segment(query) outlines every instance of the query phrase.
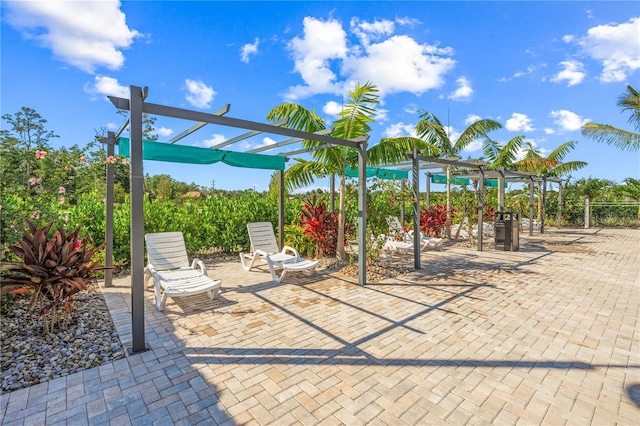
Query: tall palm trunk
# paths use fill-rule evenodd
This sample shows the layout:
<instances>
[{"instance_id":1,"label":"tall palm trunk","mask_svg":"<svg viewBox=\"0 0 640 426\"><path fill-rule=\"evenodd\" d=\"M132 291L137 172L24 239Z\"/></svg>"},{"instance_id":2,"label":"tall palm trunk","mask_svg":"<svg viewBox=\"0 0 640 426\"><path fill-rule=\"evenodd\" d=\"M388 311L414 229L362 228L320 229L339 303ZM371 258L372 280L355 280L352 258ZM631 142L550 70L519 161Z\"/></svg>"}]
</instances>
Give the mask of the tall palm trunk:
<instances>
[{"instance_id":1,"label":"tall palm trunk","mask_svg":"<svg viewBox=\"0 0 640 426\"><path fill-rule=\"evenodd\" d=\"M339 260L346 260L347 258L344 242L345 240L345 232L344 234L346 218L344 213L345 209L346 180L344 173L343 173L340 179L340 196L339 200L338 221L338 230L336 251L336 255Z\"/></svg>"}]
</instances>

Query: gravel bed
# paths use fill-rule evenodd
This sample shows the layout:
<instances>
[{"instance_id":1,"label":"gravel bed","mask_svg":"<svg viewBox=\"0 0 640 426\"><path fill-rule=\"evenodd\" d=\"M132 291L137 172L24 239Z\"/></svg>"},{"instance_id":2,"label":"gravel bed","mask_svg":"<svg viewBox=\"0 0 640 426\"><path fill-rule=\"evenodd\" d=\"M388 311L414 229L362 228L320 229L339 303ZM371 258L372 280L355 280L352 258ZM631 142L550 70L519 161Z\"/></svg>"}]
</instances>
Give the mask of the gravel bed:
<instances>
[{"instance_id":1,"label":"gravel bed","mask_svg":"<svg viewBox=\"0 0 640 426\"><path fill-rule=\"evenodd\" d=\"M38 317L28 313L29 297L17 297L12 308L3 312L0 321L0 394L31 386L122 358L125 354L101 292L92 286L88 291L77 294L75 299L73 315L67 328L63 330L56 329L52 334L44 334L42 323Z\"/></svg>"}]
</instances>

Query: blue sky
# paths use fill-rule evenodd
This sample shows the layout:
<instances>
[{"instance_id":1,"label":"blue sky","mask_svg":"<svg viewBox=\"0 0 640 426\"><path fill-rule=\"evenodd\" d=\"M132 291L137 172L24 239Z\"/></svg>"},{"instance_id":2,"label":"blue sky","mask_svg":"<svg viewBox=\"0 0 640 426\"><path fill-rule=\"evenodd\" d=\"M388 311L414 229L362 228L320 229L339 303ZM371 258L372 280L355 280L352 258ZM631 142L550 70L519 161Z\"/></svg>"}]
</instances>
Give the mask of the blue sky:
<instances>
[{"instance_id":1,"label":"blue sky","mask_svg":"<svg viewBox=\"0 0 640 426\"><path fill-rule=\"evenodd\" d=\"M579 128L589 121L631 129L615 102L628 84L640 89L640 7L638 2L422 2L418 1L338 2L97 1L2 1L1 79L1 113L13 114L23 106L31 107L48 120L47 127L61 137L52 141L54 146L86 145L98 130L116 130L123 121L105 95L128 97L129 85L149 86L148 102L209 112L231 103L230 117L265 122L268 110L283 102L292 101L314 109L331 124L346 95L357 83L371 82L378 86L382 100L369 142L374 145L383 137L410 135L421 109L432 112L448 125L453 139L476 118L492 118L505 127L490 136L502 142L523 134L545 154L568 140L578 140L577 147L564 160L588 161L588 167L572 174L573 178L590 177L607 178L618 182L627 177L640 178L640 155L583 139ZM234 168L224 165L196 166L145 161L145 174L169 173L175 179L223 189L267 189L271 172ZM208 147L244 132L236 129L207 125L179 143ZM161 141L166 141L194 123L160 117L155 125ZM225 148L240 151L285 139L272 135L260 135ZM462 154L465 159L481 157L480 146L472 143ZM299 145L280 148L288 152ZM318 180L319 188L328 184Z\"/></svg>"}]
</instances>

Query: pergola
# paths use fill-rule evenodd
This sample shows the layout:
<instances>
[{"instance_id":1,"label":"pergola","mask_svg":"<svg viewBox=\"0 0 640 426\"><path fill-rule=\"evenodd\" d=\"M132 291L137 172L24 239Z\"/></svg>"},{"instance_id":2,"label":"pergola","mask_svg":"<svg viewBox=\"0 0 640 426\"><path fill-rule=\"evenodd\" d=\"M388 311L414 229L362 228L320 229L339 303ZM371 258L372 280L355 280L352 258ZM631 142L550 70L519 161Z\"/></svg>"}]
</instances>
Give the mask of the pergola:
<instances>
[{"instance_id":1,"label":"pergola","mask_svg":"<svg viewBox=\"0 0 640 426\"><path fill-rule=\"evenodd\" d=\"M149 89L130 85L130 99L114 97L108 97L117 109L129 111L129 122L124 124L118 133L109 132L108 137L102 140L108 145L108 155L114 155L114 147L121 132L129 125L130 189L131 211L131 236L132 338L131 354L139 353L146 350L144 322L144 229L143 201L144 189L143 158L143 113L197 122L192 127L174 138L165 145L172 147L174 142L207 124L212 124L249 130L249 132L214 146L215 150L260 133L288 136L290 139L262 148L255 149L246 154L255 154L261 151L291 144L304 140L314 140L324 144L322 148L337 146L351 147L358 151L358 283L363 286L366 282L366 171L366 157L367 137L351 140L335 138L326 135L332 130L312 133L281 127L285 122L267 124L223 116L229 110L228 106L213 114L194 111L145 102ZM107 168L106 225L105 239L107 243L106 254L106 267L112 266L113 241L113 169ZM284 175L282 166L280 170L280 187L279 220L280 245L283 241L284 215ZM277 154L280 158L305 152L310 150L298 150L287 153ZM105 277L105 285L111 285L111 271L107 270Z\"/></svg>"}]
</instances>

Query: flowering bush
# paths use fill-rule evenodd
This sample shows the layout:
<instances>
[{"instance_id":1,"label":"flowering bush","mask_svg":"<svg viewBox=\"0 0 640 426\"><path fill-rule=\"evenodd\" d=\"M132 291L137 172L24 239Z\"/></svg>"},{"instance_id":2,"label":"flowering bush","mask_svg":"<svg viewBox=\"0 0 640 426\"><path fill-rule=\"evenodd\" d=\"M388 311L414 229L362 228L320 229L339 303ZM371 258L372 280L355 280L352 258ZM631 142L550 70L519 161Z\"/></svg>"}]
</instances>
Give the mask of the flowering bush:
<instances>
[{"instance_id":1,"label":"flowering bush","mask_svg":"<svg viewBox=\"0 0 640 426\"><path fill-rule=\"evenodd\" d=\"M72 312L73 296L86 288L93 272L106 269L92 260L92 256L105 246L89 247L79 238L80 226L68 236L63 229L58 229L49 240L49 234L54 221L40 229L27 219L28 229L23 231L23 236L18 245L9 246L9 250L21 260L21 262L2 262L0 270L1 277L0 284L1 295L22 288L27 288L33 290L28 311L33 312L37 309L39 316L43 318L44 332L51 333L57 325L66 326Z\"/></svg>"}]
</instances>

